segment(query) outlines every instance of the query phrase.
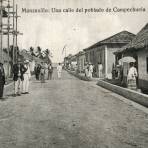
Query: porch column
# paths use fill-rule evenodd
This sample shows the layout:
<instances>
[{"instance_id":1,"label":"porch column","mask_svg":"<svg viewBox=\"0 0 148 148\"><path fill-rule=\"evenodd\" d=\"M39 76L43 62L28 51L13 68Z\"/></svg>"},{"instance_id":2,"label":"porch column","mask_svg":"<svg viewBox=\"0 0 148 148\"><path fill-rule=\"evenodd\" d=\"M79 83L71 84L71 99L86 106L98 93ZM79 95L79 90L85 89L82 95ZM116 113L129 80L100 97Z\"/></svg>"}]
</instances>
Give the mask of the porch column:
<instances>
[{"instance_id":1,"label":"porch column","mask_svg":"<svg viewBox=\"0 0 148 148\"><path fill-rule=\"evenodd\" d=\"M105 78L107 78L107 73L108 65L107 64L108 60L107 57L108 59L107 54L107 46L105 46Z\"/></svg>"}]
</instances>

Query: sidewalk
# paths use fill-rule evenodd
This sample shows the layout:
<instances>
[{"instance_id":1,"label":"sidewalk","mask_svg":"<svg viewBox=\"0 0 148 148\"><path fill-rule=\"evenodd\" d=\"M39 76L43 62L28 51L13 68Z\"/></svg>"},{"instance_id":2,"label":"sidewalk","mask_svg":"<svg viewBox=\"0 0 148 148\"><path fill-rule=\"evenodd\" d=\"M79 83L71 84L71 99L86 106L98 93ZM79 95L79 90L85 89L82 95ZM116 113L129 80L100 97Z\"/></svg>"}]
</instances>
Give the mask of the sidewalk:
<instances>
[{"instance_id":1,"label":"sidewalk","mask_svg":"<svg viewBox=\"0 0 148 148\"><path fill-rule=\"evenodd\" d=\"M76 77L77 77L82 80L87 81L94 81L96 82L101 79L98 78L93 78L95 77L91 78L86 77L84 73L77 73L74 71L66 70L67 72L75 76Z\"/></svg>"},{"instance_id":2,"label":"sidewalk","mask_svg":"<svg viewBox=\"0 0 148 148\"><path fill-rule=\"evenodd\" d=\"M143 94L139 92L136 92L136 91L121 87L107 82L102 80L102 79L97 78L93 78L91 79L84 76L86 75L82 74L77 74L76 72L68 71L67 69L68 72L76 77L77 77L82 80L87 81L92 81L96 82L96 85L100 86L115 93L120 95L128 99L133 101L146 107L148 107L148 95Z\"/></svg>"}]
</instances>

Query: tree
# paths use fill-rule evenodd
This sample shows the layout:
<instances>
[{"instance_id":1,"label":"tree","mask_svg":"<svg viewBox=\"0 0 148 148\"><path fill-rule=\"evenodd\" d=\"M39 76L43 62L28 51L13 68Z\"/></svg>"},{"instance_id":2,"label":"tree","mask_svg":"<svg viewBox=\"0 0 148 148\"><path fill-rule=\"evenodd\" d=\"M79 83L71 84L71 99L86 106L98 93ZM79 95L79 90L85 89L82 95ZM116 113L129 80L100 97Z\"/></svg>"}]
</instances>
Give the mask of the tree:
<instances>
[{"instance_id":1,"label":"tree","mask_svg":"<svg viewBox=\"0 0 148 148\"><path fill-rule=\"evenodd\" d=\"M37 57L41 58L42 59L43 59L42 50L40 46L38 46L37 49Z\"/></svg>"},{"instance_id":2,"label":"tree","mask_svg":"<svg viewBox=\"0 0 148 148\"><path fill-rule=\"evenodd\" d=\"M33 47L30 47L30 54L33 56L35 56L34 49Z\"/></svg>"}]
</instances>

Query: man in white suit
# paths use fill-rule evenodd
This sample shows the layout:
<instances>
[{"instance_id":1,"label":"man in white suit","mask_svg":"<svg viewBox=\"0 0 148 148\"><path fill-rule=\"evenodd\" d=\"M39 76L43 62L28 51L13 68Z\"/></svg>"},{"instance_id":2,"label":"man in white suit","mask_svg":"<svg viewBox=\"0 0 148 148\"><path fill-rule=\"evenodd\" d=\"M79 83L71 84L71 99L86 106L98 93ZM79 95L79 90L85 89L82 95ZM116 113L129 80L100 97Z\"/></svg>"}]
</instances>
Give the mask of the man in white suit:
<instances>
[{"instance_id":1,"label":"man in white suit","mask_svg":"<svg viewBox=\"0 0 148 148\"><path fill-rule=\"evenodd\" d=\"M27 69L25 73L24 74L23 88L23 94L29 94L29 81L31 77L31 74L29 65L29 61L27 60L25 60L24 65L25 68Z\"/></svg>"},{"instance_id":2,"label":"man in white suit","mask_svg":"<svg viewBox=\"0 0 148 148\"><path fill-rule=\"evenodd\" d=\"M57 70L58 78L61 78L62 68L62 66L60 62L58 66L57 65Z\"/></svg>"}]
</instances>

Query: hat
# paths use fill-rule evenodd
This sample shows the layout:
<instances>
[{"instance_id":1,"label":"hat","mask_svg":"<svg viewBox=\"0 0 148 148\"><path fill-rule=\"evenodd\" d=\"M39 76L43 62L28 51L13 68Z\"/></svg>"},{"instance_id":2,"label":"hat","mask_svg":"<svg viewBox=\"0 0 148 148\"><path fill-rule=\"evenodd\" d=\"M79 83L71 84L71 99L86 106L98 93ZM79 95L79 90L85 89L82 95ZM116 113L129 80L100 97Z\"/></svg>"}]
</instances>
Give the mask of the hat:
<instances>
[{"instance_id":1,"label":"hat","mask_svg":"<svg viewBox=\"0 0 148 148\"><path fill-rule=\"evenodd\" d=\"M29 63L29 60L25 60L24 63L27 63L25 64Z\"/></svg>"}]
</instances>

